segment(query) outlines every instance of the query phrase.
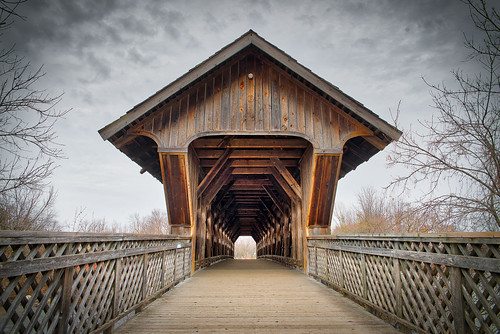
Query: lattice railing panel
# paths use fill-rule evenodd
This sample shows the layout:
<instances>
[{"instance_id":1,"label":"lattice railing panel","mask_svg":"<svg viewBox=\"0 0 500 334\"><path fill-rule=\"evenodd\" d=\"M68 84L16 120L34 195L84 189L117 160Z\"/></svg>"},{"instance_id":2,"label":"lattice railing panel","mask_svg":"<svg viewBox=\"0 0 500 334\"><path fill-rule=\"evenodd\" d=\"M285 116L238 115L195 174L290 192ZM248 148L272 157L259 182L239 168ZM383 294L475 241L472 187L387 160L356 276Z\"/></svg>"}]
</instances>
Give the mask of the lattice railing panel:
<instances>
[{"instance_id":1,"label":"lattice railing panel","mask_svg":"<svg viewBox=\"0 0 500 334\"><path fill-rule=\"evenodd\" d=\"M488 271L471 270L461 269L463 279L462 284L465 303L465 320L474 333L478 333L482 332L489 333L498 333L500 328L500 275L488 272Z\"/></svg>"},{"instance_id":2,"label":"lattice railing panel","mask_svg":"<svg viewBox=\"0 0 500 334\"><path fill-rule=\"evenodd\" d=\"M143 296L142 285L143 287L143 279L144 275L143 272L144 256L140 255L141 256L134 256L128 257L122 260L122 280L120 283L120 297L119 309L122 311L126 311L138 303Z\"/></svg>"},{"instance_id":3,"label":"lattice railing panel","mask_svg":"<svg viewBox=\"0 0 500 334\"><path fill-rule=\"evenodd\" d=\"M110 305L104 302L109 296L109 300L113 298L112 293L113 280L112 276L115 260L92 263L76 267L73 271L73 285L71 291L71 299L70 312L71 316L68 323L69 333L84 332L88 332L92 329L97 327L97 319L102 318L108 320L111 318Z\"/></svg>"},{"instance_id":4,"label":"lattice railing panel","mask_svg":"<svg viewBox=\"0 0 500 334\"><path fill-rule=\"evenodd\" d=\"M88 333L96 330L101 331L111 327L130 311L136 309L190 274L191 239L165 236L144 236L138 235L24 232L1 231L0 239L0 333Z\"/></svg>"},{"instance_id":5,"label":"lattice railing panel","mask_svg":"<svg viewBox=\"0 0 500 334\"><path fill-rule=\"evenodd\" d=\"M366 257L366 261L367 299L374 304L381 307L386 310L393 313L395 312L396 303L396 299L394 295L394 286L395 284L393 274L394 269L392 259L378 256L372 256L370 257Z\"/></svg>"},{"instance_id":6,"label":"lattice railing panel","mask_svg":"<svg viewBox=\"0 0 500 334\"><path fill-rule=\"evenodd\" d=\"M349 253L345 252L347 253L343 253L343 272L344 288L349 291L355 294L363 295L362 287L361 264L361 254Z\"/></svg>"},{"instance_id":7,"label":"lattice railing panel","mask_svg":"<svg viewBox=\"0 0 500 334\"><path fill-rule=\"evenodd\" d=\"M185 259L185 254L182 250L182 252L177 252L176 264L175 273L175 280L179 279L183 276Z\"/></svg>"},{"instance_id":8,"label":"lattice railing panel","mask_svg":"<svg viewBox=\"0 0 500 334\"><path fill-rule=\"evenodd\" d=\"M51 332L56 328L59 318L58 307L58 303L61 297L63 270L56 270L52 271L40 272L14 277L8 277L2 278L0 286L1 309L0 316L0 332L5 333L10 333Z\"/></svg>"},{"instance_id":9,"label":"lattice railing panel","mask_svg":"<svg viewBox=\"0 0 500 334\"><path fill-rule=\"evenodd\" d=\"M404 318L416 324L427 332L436 333L450 332L453 328L451 314L451 297L449 283L449 269L444 266L442 268L433 264L411 261L401 261L401 270L403 305L403 312Z\"/></svg>"},{"instance_id":10,"label":"lattice railing panel","mask_svg":"<svg viewBox=\"0 0 500 334\"><path fill-rule=\"evenodd\" d=\"M317 249L313 247L314 248L309 248L308 268L308 272L311 274L317 275Z\"/></svg>"},{"instance_id":11,"label":"lattice railing panel","mask_svg":"<svg viewBox=\"0 0 500 334\"><path fill-rule=\"evenodd\" d=\"M400 326L419 333L499 333L500 323L500 233L465 233L461 234L431 234L388 236L333 236L308 238L308 273L326 282L393 321L399 322ZM321 267L324 262L327 266L325 270ZM326 263L322 254L326 254Z\"/></svg>"},{"instance_id":12,"label":"lattice railing panel","mask_svg":"<svg viewBox=\"0 0 500 334\"><path fill-rule=\"evenodd\" d=\"M326 259L327 261L326 253L326 249L322 248L318 249L317 250L316 259L317 271L317 275L321 276L322 277L326 277L327 275L327 266Z\"/></svg>"},{"instance_id":13,"label":"lattice railing panel","mask_svg":"<svg viewBox=\"0 0 500 334\"><path fill-rule=\"evenodd\" d=\"M338 286L342 286L342 268L340 255L338 251L327 249L327 265L329 269L328 276L328 280Z\"/></svg>"},{"instance_id":14,"label":"lattice railing panel","mask_svg":"<svg viewBox=\"0 0 500 334\"><path fill-rule=\"evenodd\" d=\"M165 283L168 285L174 282L175 280L174 273L175 275L175 260L177 256L175 250L169 250L171 251L166 251L165 260L165 269L164 273L165 277Z\"/></svg>"},{"instance_id":15,"label":"lattice railing panel","mask_svg":"<svg viewBox=\"0 0 500 334\"><path fill-rule=\"evenodd\" d=\"M147 262L147 270L148 272L147 277L146 292L148 296L158 291L162 288L163 284L162 278L163 274L162 268L163 256L163 252L158 252L149 255Z\"/></svg>"}]
</instances>

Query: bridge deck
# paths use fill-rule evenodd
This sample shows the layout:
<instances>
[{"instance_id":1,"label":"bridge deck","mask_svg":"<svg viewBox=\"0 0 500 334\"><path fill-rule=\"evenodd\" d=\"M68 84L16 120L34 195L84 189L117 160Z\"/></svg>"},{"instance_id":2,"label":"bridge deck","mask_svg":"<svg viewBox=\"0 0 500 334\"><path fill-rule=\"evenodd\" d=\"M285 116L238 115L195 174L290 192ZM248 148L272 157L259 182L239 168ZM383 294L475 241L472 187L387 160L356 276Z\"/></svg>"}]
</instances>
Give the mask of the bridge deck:
<instances>
[{"instance_id":1,"label":"bridge deck","mask_svg":"<svg viewBox=\"0 0 500 334\"><path fill-rule=\"evenodd\" d=\"M117 333L215 332L272 332L323 333L327 332L344 333L398 333L394 328L366 311L360 306L330 289L299 272L266 260L227 260L201 271L154 302L137 316L118 328Z\"/></svg>"}]
</instances>

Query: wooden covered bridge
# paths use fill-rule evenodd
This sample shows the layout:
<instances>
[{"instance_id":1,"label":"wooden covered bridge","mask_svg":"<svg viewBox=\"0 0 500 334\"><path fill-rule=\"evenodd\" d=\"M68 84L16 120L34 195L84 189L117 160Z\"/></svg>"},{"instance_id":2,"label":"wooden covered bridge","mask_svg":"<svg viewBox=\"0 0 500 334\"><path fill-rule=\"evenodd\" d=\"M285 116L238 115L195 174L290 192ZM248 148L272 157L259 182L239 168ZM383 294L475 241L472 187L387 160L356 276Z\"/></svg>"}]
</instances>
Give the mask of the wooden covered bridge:
<instances>
[{"instance_id":1,"label":"wooden covered bridge","mask_svg":"<svg viewBox=\"0 0 500 334\"><path fill-rule=\"evenodd\" d=\"M172 235L139 235L12 232L0 232L0 331L14 333L66 333L111 332L134 313L145 310L118 330L125 332L202 331L273 331L294 330L298 332L387 332L394 330L381 320L374 320L368 310L401 329L423 333L498 333L500 326L500 235L495 233L387 236L330 236L330 223L338 180L399 137L400 132L359 103L319 77L255 33L250 31L101 130L100 134L163 184ZM235 241L240 236L252 236L256 241L259 260L244 262L231 261ZM365 310L324 286L314 285L301 271L363 305ZM182 280L193 275L184 285L164 294ZM151 301L163 295L158 301L145 308Z\"/></svg>"},{"instance_id":2,"label":"wooden covered bridge","mask_svg":"<svg viewBox=\"0 0 500 334\"><path fill-rule=\"evenodd\" d=\"M259 255L276 255L292 259L300 266L304 266L306 236L330 234L330 224L338 179L342 177L399 137L401 133L365 107L307 69L283 52L251 31L208 59L128 112L124 116L100 130L100 134L142 167L142 172L148 172L163 183L172 235L193 235L195 270L215 256L232 254L233 243L241 235L253 237L258 245Z\"/></svg>"}]
</instances>

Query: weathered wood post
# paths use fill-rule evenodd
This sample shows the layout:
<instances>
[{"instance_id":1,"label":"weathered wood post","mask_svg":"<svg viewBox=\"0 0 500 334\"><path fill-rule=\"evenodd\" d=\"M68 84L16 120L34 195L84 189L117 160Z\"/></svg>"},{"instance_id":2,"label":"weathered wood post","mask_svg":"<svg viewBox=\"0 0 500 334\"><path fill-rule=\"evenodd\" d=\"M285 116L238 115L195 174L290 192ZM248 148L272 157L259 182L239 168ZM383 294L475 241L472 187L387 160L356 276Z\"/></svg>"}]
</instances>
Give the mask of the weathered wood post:
<instances>
[{"instance_id":1,"label":"weathered wood post","mask_svg":"<svg viewBox=\"0 0 500 334\"><path fill-rule=\"evenodd\" d=\"M466 327L464 318L464 306L462 286L462 280L461 267L454 266L450 268L450 291L452 298L452 308L451 310L452 314L455 333L466 333ZM451 250L452 254L457 255L461 255L456 244L451 244Z\"/></svg>"}]
</instances>

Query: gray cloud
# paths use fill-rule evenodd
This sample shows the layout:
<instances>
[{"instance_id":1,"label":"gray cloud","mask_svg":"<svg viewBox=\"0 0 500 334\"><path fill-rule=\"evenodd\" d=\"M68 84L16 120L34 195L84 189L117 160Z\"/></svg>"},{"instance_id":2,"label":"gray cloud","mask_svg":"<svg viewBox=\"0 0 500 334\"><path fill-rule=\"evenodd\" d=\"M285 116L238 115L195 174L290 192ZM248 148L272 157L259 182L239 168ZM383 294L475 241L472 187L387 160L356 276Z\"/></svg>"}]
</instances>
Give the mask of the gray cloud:
<instances>
[{"instance_id":1,"label":"gray cloud","mask_svg":"<svg viewBox=\"0 0 500 334\"><path fill-rule=\"evenodd\" d=\"M110 1L94 0L31 0L21 6L21 14L27 17L25 21L16 20L15 25L0 38L4 46L15 43L17 51L35 64L44 64L48 75L42 83L49 91L66 92L60 108L74 108L58 129L59 138L65 145L70 159L62 162L54 181L59 190L58 208L61 220L70 219L76 207L85 206L97 216L106 216L110 220L124 221L131 212L146 214L154 207L164 207L161 184L139 173L137 166L108 143L102 143L96 131L175 79L251 28L320 76L338 86L389 121L389 108L395 108L399 100L403 101L402 119L405 125L415 123L417 116L431 115L429 91L420 77L439 82L450 77L449 71L462 65L468 53L463 47L463 33L474 35L466 6L459 1L420 0L416 1L383 0L323 1L208 1L119 0ZM379 174L374 186L382 185L391 175L384 167L383 154L342 180L336 198L351 198L365 176L363 172L376 170ZM99 183L99 195L92 191L92 182ZM125 193L138 194L134 196L121 196Z\"/></svg>"}]
</instances>

